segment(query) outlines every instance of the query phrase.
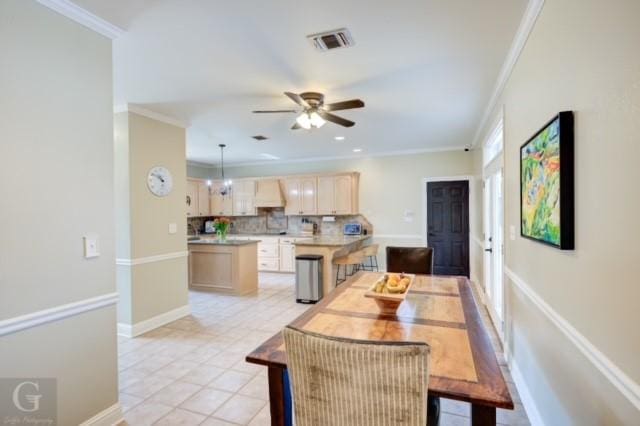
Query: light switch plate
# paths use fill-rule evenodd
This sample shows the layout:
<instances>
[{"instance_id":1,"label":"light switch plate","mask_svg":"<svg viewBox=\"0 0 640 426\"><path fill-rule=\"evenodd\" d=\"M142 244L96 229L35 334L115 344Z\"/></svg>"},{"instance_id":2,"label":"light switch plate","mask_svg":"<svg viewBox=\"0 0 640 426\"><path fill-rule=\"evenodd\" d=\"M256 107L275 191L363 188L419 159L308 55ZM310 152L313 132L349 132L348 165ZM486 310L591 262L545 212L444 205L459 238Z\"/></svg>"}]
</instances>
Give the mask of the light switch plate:
<instances>
[{"instance_id":1,"label":"light switch plate","mask_svg":"<svg viewBox=\"0 0 640 426\"><path fill-rule=\"evenodd\" d=\"M99 245L99 238L97 234L88 234L83 237L84 243L84 258L94 258L100 256Z\"/></svg>"},{"instance_id":2,"label":"light switch plate","mask_svg":"<svg viewBox=\"0 0 640 426\"><path fill-rule=\"evenodd\" d=\"M510 231L510 240L512 240L512 241L516 239L516 231L515 226L512 225L511 224L509 229Z\"/></svg>"},{"instance_id":3,"label":"light switch plate","mask_svg":"<svg viewBox=\"0 0 640 426\"><path fill-rule=\"evenodd\" d=\"M176 234L177 232L177 224L175 223L169 223L168 228L169 235L170 234Z\"/></svg>"}]
</instances>

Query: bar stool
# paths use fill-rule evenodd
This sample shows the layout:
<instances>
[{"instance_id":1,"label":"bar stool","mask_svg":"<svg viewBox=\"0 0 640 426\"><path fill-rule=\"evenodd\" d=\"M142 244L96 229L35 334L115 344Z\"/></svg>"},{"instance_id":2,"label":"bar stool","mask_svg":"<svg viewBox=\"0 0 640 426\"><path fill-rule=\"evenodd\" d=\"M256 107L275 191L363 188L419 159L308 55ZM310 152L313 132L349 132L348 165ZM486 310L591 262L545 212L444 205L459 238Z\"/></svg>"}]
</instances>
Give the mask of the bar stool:
<instances>
[{"instance_id":1,"label":"bar stool","mask_svg":"<svg viewBox=\"0 0 640 426\"><path fill-rule=\"evenodd\" d=\"M379 244L372 244L361 249L356 252L362 255L368 261L368 265L364 263L362 265L362 269L368 271L379 271L377 259L377 255L379 248Z\"/></svg>"},{"instance_id":2,"label":"bar stool","mask_svg":"<svg viewBox=\"0 0 640 426\"><path fill-rule=\"evenodd\" d=\"M354 252L345 256L337 258L333 260L333 264L337 266L336 271L336 285L346 281L347 277L352 275L359 270L365 259L360 252ZM344 278L340 280L340 273L341 266L344 266ZM349 273L349 266L351 266L351 273Z\"/></svg>"}]
</instances>

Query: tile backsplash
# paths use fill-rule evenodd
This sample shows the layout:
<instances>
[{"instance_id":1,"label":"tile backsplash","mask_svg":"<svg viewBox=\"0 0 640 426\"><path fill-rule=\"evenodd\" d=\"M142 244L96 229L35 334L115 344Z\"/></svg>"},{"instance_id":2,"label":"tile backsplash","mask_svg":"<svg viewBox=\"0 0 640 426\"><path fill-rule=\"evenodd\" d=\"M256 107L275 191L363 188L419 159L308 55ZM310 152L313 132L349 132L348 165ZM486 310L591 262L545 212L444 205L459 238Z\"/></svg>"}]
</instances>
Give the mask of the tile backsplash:
<instances>
[{"instance_id":1,"label":"tile backsplash","mask_svg":"<svg viewBox=\"0 0 640 426\"><path fill-rule=\"evenodd\" d=\"M345 223L361 223L368 233L372 234L373 230L372 226L363 215L335 216L335 222L322 222L322 216L286 216L284 213L284 208L259 208L257 216L237 217L231 217L232 222L231 233L242 234L251 234L274 233L285 231L291 234L296 234L301 232L303 223L303 219L309 220L317 225L316 233L324 235L341 235ZM195 218L188 218L188 224L197 228L199 232L204 232L204 222L208 220L213 220L213 217L199 217ZM192 235L193 231L191 226L188 226L188 233Z\"/></svg>"}]
</instances>

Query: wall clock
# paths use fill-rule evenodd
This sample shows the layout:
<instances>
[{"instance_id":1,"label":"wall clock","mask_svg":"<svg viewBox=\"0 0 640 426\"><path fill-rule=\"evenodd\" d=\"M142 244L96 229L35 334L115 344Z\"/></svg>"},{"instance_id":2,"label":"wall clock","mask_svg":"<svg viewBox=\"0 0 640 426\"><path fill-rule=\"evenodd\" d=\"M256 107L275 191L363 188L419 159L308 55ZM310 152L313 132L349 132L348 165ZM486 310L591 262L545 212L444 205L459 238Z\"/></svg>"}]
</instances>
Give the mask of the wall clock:
<instances>
[{"instance_id":1,"label":"wall clock","mask_svg":"<svg viewBox=\"0 0 640 426\"><path fill-rule=\"evenodd\" d=\"M172 176L168 169L164 167L160 166L156 166L151 169L148 174L147 179L147 184L150 191L155 195L159 197L165 197L171 192L173 184Z\"/></svg>"}]
</instances>

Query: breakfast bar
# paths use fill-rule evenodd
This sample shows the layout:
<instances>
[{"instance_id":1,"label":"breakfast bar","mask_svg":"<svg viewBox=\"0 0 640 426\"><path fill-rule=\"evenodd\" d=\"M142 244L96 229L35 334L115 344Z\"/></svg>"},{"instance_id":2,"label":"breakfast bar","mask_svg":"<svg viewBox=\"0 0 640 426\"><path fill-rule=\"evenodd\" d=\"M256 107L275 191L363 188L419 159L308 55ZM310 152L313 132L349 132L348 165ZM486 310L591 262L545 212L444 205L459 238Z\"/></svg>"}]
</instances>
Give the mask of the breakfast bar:
<instances>
[{"instance_id":1,"label":"breakfast bar","mask_svg":"<svg viewBox=\"0 0 640 426\"><path fill-rule=\"evenodd\" d=\"M295 255L323 255L323 295L326 297L335 287L335 273L333 259L347 255L362 248L372 236L368 235L346 235L324 236L321 235L310 238L306 238L295 242Z\"/></svg>"}]
</instances>

